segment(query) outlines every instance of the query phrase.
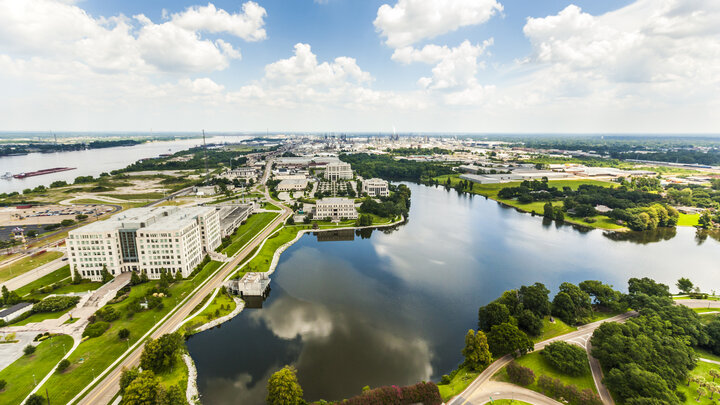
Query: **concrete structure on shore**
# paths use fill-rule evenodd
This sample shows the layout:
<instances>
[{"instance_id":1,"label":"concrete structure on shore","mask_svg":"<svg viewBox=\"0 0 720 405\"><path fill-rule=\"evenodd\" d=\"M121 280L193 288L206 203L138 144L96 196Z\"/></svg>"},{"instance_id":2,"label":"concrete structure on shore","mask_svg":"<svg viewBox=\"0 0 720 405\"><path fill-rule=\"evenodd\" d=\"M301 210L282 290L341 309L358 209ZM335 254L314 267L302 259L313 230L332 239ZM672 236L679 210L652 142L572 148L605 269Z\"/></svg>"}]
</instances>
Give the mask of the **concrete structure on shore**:
<instances>
[{"instance_id":1,"label":"concrete structure on shore","mask_svg":"<svg viewBox=\"0 0 720 405\"><path fill-rule=\"evenodd\" d=\"M315 205L314 218L319 219L331 218L332 220L336 220L344 218L351 219L355 219L359 216L355 208L355 204L353 199L333 197L334 198L325 198L317 201Z\"/></svg>"},{"instance_id":2,"label":"concrete structure on shore","mask_svg":"<svg viewBox=\"0 0 720 405\"><path fill-rule=\"evenodd\" d=\"M363 180L362 185L362 191L372 197L389 196L388 182L384 180L377 178L372 178L367 180Z\"/></svg>"},{"instance_id":3,"label":"concrete structure on shore","mask_svg":"<svg viewBox=\"0 0 720 405\"><path fill-rule=\"evenodd\" d=\"M259 296L264 297L268 291L269 287L270 279L266 273L260 272L248 272L240 279L234 279L228 280L225 284L227 289L232 293L236 295L240 295L241 297L250 296Z\"/></svg>"},{"instance_id":4,"label":"concrete structure on shore","mask_svg":"<svg viewBox=\"0 0 720 405\"><path fill-rule=\"evenodd\" d=\"M217 210L213 207L187 207L165 206L129 209L113 216L109 220L99 221L71 231L66 239L70 268L80 273L81 277L101 282L103 266L114 276L130 271L145 272L151 280L159 278L163 269L173 274L180 272L183 277L187 277L202 260L206 253L212 251L221 244L221 232Z\"/></svg>"},{"instance_id":5,"label":"concrete structure on shore","mask_svg":"<svg viewBox=\"0 0 720 405\"><path fill-rule=\"evenodd\" d=\"M325 166L325 178L331 181L352 179L353 175L351 166L349 163L339 162L330 163Z\"/></svg>"}]
</instances>

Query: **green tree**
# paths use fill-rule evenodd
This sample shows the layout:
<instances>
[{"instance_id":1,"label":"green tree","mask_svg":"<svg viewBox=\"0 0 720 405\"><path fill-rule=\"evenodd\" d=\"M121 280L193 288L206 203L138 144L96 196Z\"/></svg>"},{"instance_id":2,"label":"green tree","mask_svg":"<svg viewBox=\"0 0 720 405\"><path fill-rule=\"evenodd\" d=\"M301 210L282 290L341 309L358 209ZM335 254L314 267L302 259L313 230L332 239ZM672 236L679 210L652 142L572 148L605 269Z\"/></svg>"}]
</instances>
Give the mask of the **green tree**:
<instances>
[{"instance_id":1,"label":"green tree","mask_svg":"<svg viewBox=\"0 0 720 405\"><path fill-rule=\"evenodd\" d=\"M130 285L132 286L141 284L141 282L140 278L136 272L132 270L131 274Z\"/></svg>"},{"instance_id":2,"label":"green tree","mask_svg":"<svg viewBox=\"0 0 720 405\"><path fill-rule=\"evenodd\" d=\"M597 280L587 280L582 282L578 285L581 290L585 292L591 297L592 297L595 304L607 308L611 308L616 306L621 297L621 293L613 289L612 286L605 284Z\"/></svg>"},{"instance_id":3,"label":"green tree","mask_svg":"<svg viewBox=\"0 0 720 405\"><path fill-rule=\"evenodd\" d=\"M470 328L467 333L465 339L465 347L463 348L462 353L465 358L465 364L474 370L481 370L488 366L492 361L492 356L491 356L485 333L481 331L476 332Z\"/></svg>"},{"instance_id":4,"label":"green tree","mask_svg":"<svg viewBox=\"0 0 720 405\"><path fill-rule=\"evenodd\" d=\"M494 325L498 325L506 322L510 322L510 311L505 305L497 302L492 302L487 305L479 308L478 314L479 324L479 329L485 331L489 331Z\"/></svg>"},{"instance_id":5,"label":"green tree","mask_svg":"<svg viewBox=\"0 0 720 405\"><path fill-rule=\"evenodd\" d=\"M126 328L123 328L118 331L118 338L122 340L129 338L130 334L130 330Z\"/></svg>"},{"instance_id":6,"label":"green tree","mask_svg":"<svg viewBox=\"0 0 720 405\"><path fill-rule=\"evenodd\" d=\"M532 336L538 336L542 333L543 327L543 320L534 313L527 309L523 309L517 317L518 327L524 331L528 334Z\"/></svg>"},{"instance_id":7,"label":"green tree","mask_svg":"<svg viewBox=\"0 0 720 405\"><path fill-rule=\"evenodd\" d=\"M671 405L679 405L679 401L664 379L654 373L642 369L636 364L630 363L620 368L614 368L609 372L604 380L607 387L618 397L623 400L644 398L657 400L664 404Z\"/></svg>"},{"instance_id":8,"label":"green tree","mask_svg":"<svg viewBox=\"0 0 720 405\"><path fill-rule=\"evenodd\" d=\"M61 373L67 369L70 365L70 361L67 359L62 359L58 364L56 369L56 373L60 374Z\"/></svg>"},{"instance_id":9,"label":"green tree","mask_svg":"<svg viewBox=\"0 0 720 405\"><path fill-rule=\"evenodd\" d=\"M133 381L138 377L140 373L137 367L135 367L128 369L123 367L119 383L120 387L120 392L123 393L129 384Z\"/></svg>"},{"instance_id":10,"label":"green tree","mask_svg":"<svg viewBox=\"0 0 720 405\"><path fill-rule=\"evenodd\" d=\"M303 396L303 391L297 379L297 372L295 368L291 366L286 366L273 374L268 381L267 386L268 393L266 399L267 404L272 405L299 405L304 403Z\"/></svg>"},{"instance_id":11,"label":"green tree","mask_svg":"<svg viewBox=\"0 0 720 405\"><path fill-rule=\"evenodd\" d=\"M645 277L641 279L635 278L629 279L628 284L628 292L631 294L643 293L649 296L670 296L669 287L664 284L656 282L649 278Z\"/></svg>"},{"instance_id":12,"label":"green tree","mask_svg":"<svg viewBox=\"0 0 720 405\"><path fill-rule=\"evenodd\" d=\"M553 205L549 202L547 202L544 206L544 217L552 220L553 218L554 220L554 212Z\"/></svg>"},{"instance_id":13,"label":"green tree","mask_svg":"<svg viewBox=\"0 0 720 405\"><path fill-rule=\"evenodd\" d=\"M33 394L25 401L24 405L44 405L45 403L45 398L41 396L38 394Z\"/></svg>"},{"instance_id":14,"label":"green tree","mask_svg":"<svg viewBox=\"0 0 720 405\"><path fill-rule=\"evenodd\" d=\"M533 342L529 339L527 335L515 326L509 323L502 324L493 326L487 336L488 344L493 355L497 358L509 353L515 357L519 354L522 355L533 350L534 346Z\"/></svg>"},{"instance_id":15,"label":"green tree","mask_svg":"<svg viewBox=\"0 0 720 405\"><path fill-rule=\"evenodd\" d=\"M185 394L182 390L178 385L173 385L166 391L162 391L159 399L158 400L158 405L187 405L187 400Z\"/></svg>"},{"instance_id":16,"label":"green tree","mask_svg":"<svg viewBox=\"0 0 720 405\"><path fill-rule=\"evenodd\" d=\"M548 297L550 292L542 283L536 283L531 286L522 286L519 291L520 300L524 307L532 311L538 316L543 317L551 314L551 305Z\"/></svg>"},{"instance_id":17,"label":"green tree","mask_svg":"<svg viewBox=\"0 0 720 405\"><path fill-rule=\"evenodd\" d=\"M691 293L694 288L694 286L692 282L687 278L682 277L684 278L680 278L677 282L676 285L679 291L686 294Z\"/></svg>"},{"instance_id":18,"label":"green tree","mask_svg":"<svg viewBox=\"0 0 720 405\"><path fill-rule=\"evenodd\" d=\"M573 325L577 323L576 307L572 300L568 294L564 292L559 292L555 297L552 304L552 314L560 319L569 325Z\"/></svg>"},{"instance_id":19,"label":"green tree","mask_svg":"<svg viewBox=\"0 0 720 405\"><path fill-rule=\"evenodd\" d=\"M546 361L549 364L558 371L564 374L572 376L580 376L589 372L587 353L583 348L566 342L551 342L539 353Z\"/></svg>"},{"instance_id":20,"label":"green tree","mask_svg":"<svg viewBox=\"0 0 720 405\"><path fill-rule=\"evenodd\" d=\"M146 343L141 356L140 364L143 370L151 370L158 373L168 370L175 364L179 354L184 348L184 341L181 335L177 332L164 335L157 339L151 339Z\"/></svg>"},{"instance_id":21,"label":"green tree","mask_svg":"<svg viewBox=\"0 0 720 405\"><path fill-rule=\"evenodd\" d=\"M158 380L153 372L149 370L143 370L128 384L124 391L121 404L124 405L153 405L157 404L160 385Z\"/></svg>"}]
</instances>

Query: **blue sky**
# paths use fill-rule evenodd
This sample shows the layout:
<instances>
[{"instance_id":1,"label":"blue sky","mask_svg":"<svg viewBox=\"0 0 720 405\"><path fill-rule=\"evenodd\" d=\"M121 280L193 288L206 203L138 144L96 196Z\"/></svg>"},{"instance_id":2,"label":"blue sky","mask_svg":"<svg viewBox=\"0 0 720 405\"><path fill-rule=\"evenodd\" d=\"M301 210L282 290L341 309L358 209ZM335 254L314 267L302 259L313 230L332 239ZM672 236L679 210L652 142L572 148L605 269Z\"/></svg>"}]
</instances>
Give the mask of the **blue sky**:
<instances>
[{"instance_id":1,"label":"blue sky","mask_svg":"<svg viewBox=\"0 0 720 405\"><path fill-rule=\"evenodd\" d=\"M199 127L228 131L253 131L270 127L277 131L386 131L394 125L407 131L440 132L712 132L717 132L720 22L720 7L711 0L508 1L496 0L277 0L196 2L192 1L118 1L0 0L0 85L9 92L1 103L0 118L8 130L41 130L48 127L69 130L194 130Z\"/></svg>"}]
</instances>

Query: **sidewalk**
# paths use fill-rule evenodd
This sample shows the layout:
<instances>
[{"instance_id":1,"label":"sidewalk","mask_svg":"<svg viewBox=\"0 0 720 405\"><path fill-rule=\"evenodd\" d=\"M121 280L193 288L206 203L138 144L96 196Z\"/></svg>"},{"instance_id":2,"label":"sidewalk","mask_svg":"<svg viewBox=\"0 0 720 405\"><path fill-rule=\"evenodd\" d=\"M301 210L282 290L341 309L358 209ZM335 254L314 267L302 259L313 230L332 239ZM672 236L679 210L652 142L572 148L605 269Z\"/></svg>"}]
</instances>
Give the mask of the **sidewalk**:
<instances>
[{"instance_id":1,"label":"sidewalk","mask_svg":"<svg viewBox=\"0 0 720 405\"><path fill-rule=\"evenodd\" d=\"M64 261L61 259L66 258L66 254L60 258L45 264L35 269L22 274L4 282L0 286L4 285L11 291L26 285L68 264L68 261Z\"/></svg>"}]
</instances>

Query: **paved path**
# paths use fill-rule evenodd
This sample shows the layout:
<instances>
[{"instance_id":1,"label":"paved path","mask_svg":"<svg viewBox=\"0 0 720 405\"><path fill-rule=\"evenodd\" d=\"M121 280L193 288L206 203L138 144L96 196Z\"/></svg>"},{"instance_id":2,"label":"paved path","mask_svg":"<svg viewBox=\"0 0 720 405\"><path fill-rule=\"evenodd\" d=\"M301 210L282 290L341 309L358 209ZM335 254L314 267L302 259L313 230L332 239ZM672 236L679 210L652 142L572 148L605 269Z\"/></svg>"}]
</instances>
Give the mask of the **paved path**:
<instances>
[{"instance_id":1,"label":"paved path","mask_svg":"<svg viewBox=\"0 0 720 405\"><path fill-rule=\"evenodd\" d=\"M68 260L62 260L67 258L66 253L63 256L59 258L13 278L2 283L5 286L11 291L26 285L68 264Z\"/></svg>"},{"instance_id":2,"label":"paved path","mask_svg":"<svg viewBox=\"0 0 720 405\"><path fill-rule=\"evenodd\" d=\"M522 401L537 405L563 405L562 403L534 391L511 384L497 381L489 381L484 387L484 393L474 396L472 401L467 401L468 404L479 405L488 403L492 400L507 399Z\"/></svg>"},{"instance_id":3,"label":"paved path","mask_svg":"<svg viewBox=\"0 0 720 405\"><path fill-rule=\"evenodd\" d=\"M488 392L485 386L490 382L490 378L513 360L513 356L507 355L495 361L486 369L460 394L448 402L448 405L481 404L479 402ZM622 322L637 314L633 312L629 312L599 321L580 326L577 331L555 337L535 344L534 349L539 351L550 343L557 341L565 341L574 342L585 347L595 329L605 322ZM593 372L593 376L596 381L596 386L602 387L601 376ZM512 385L510 386L517 387L518 391L524 390L520 387ZM606 403L612 404L611 399Z\"/></svg>"},{"instance_id":4,"label":"paved path","mask_svg":"<svg viewBox=\"0 0 720 405\"><path fill-rule=\"evenodd\" d=\"M4 369L22 356L24 347L33 342L33 340L37 334L36 332L23 332L19 333L16 333L16 337L17 343L6 343L0 344L0 370ZM0 337L4 340L6 333L1 333Z\"/></svg>"},{"instance_id":5,"label":"paved path","mask_svg":"<svg viewBox=\"0 0 720 405\"><path fill-rule=\"evenodd\" d=\"M693 299L682 299L673 301L677 304L687 306L691 308L720 308L720 301L711 300Z\"/></svg>"},{"instance_id":6,"label":"paved path","mask_svg":"<svg viewBox=\"0 0 720 405\"><path fill-rule=\"evenodd\" d=\"M292 211L285 206L281 206L283 210L280 215L267 226L249 243L204 284L191 293L175 312L171 313L165 320L161 320L159 326L148 335L153 338L157 338L165 334L175 332L184 320L203 299L207 295L222 284L223 280L234 271L238 264L272 233L277 226L283 223ZM113 364L100 374L105 376L92 382L90 386L97 383L81 400L77 398L86 392L81 392L70 402L84 405L109 404L119 391L119 379L123 368L130 368L137 365L144 345L138 345L131 348L131 352L123 359ZM271 162L267 162L265 179L270 168ZM265 195L270 198L266 190Z\"/></svg>"},{"instance_id":7,"label":"paved path","mask_svg":"<svg viewBox=\"0 0 720 405\"><path fill-rule=\"evenodd\" d=\"M720 361L717 361L709 359L703 358L699 358L699 362L700 361L713 364L720 365Z\"/></svg>"}]
</instances>

